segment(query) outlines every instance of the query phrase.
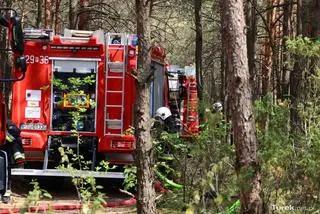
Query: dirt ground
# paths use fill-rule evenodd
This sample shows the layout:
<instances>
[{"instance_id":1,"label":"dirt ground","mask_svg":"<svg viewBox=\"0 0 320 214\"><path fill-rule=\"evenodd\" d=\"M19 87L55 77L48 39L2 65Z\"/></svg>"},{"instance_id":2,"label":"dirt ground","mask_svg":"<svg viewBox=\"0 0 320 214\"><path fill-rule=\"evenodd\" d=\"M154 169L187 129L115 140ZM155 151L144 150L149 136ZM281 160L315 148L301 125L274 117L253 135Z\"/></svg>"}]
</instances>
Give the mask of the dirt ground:
<instances>
[{"instance_id":1,"label":"dirt ground","mask_svg":"<svg viewBox=\"0 0 320 214\"><path fill-rule=\"evenodd\" d=\"M41 189L45 189L51 194L52 198L51 200L46 199L39 201L37 205L53 206L60 205L78 205L79 203L76 192L70 181L64 179L56 178L51 179L47 179L41 180L39 182ZM7 204L0 202L0 214L9 213L8 210L13 210L18 208L22 208L27 196L29 191L32 190L32 186L28 184L30 181L30 179L14 179L12 186L12 194L11 201ZM114 184L112 181L104 184L103 183L104 191L107 197L106 201L108 203L121 202L119 201L129 200L131 197L118 191L118 183ZM123 206L119 207L106 208L97 212L97 214L103 213L118 214L132 213L136 213L136 209L135 206ZM71 214L82 213L78 210L74 210L68 211L65 210L61 211L54 210L47 213L66 213Z\"/></svg>"}]
</instances>

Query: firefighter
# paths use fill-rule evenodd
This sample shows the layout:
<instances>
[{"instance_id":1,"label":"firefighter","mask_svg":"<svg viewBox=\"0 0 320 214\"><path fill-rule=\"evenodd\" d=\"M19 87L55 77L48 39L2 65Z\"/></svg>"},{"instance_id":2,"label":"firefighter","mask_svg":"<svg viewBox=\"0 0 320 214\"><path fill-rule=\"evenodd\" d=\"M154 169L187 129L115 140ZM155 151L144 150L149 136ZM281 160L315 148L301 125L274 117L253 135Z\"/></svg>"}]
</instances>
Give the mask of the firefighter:
<instances>
[{"instance_id":1,"label":"firefighter","mask_svg":"<svg viewBox=\"0 0 320 214\"><path fill-rule=\"evenodd\" d=\"M223 108L223 106L221 102L215 102L212 106L211 112L214 113L218 112L222 112Z\"/></svg>"},{"instance_id":2,"label":"firefighter","mask_svg":"<svg viewBox=\"0 0 320 214\"><path fill-rule=\"evenodd\" d=\"M23 150L21 137L20 134L20 129L10 120L7 121L6 130L7 128L6 135L6 142L2 149L7 152L8 160L8 186L6 191L2 197L2 201L7 204L10 200L11 192L11 170L12 166L18 167L19 168L23 167L25 160L24 150Z\"/></svg>"},{"instance_id":3,"label":"firefighter","mask_svg":"<svg viewBox=\"0 0 320 214\"><path fill-rule=\"evenodd\" d=\"M114 44L119 44L120 46L121 42L121 37L117 35L115 35L112 39L111 43Z\"/></svg>"},{"instance_id":4,"label":"firefighter","mask_svg":"<svg viewBox=\"0 0 320 214\"><path fill-rule=\"evenodd\" d=\"M165 107L161 107L156 110L155 116L154 116L160 127L155 127L157 131L154 137L159 139L159 143L157 149L158 153L157 154L159 159L161 159L161 162L166 162L167 168L160 166L157 167L157 170L165 174L170 179L174 179L174 170L168 173L168 168L174 169L176 167L174 163L174 158L173 154L176 150L176 149L172 143L166 141L166 140L159 138L161 136L162 132L165 131L172 134L174 133L178 133L179 129L177 125L174 117L171 112L169 108Z\"/></svg>"},{"instance_id":5,"label":"firefighter","mask_svg":"<svg viewBox=\"0 0 320 214\"><path fill-rule=\"evenodd\" d=\"M10 120L8 120L7 125L6 139L6 143L8 147L9 151L8 152L10 156L11 154L11 160L13 160L15 167L21 168L22 167L23 167L25 160L24 149L23 151L22 140L20 134L21 132L19 128Z\"/></svg>"},{"instance_id":6,"label":"firefighter","mask_svg":"<svg viewBox=\"0 0 320 214\"><path fill-rule=\"evenodd\" d=\"M169 108L165 107L161 107L156 110L155 117L156 119L160 119L165 125L165 129L170 133L175 133L179 131L179 130L176 123L175 119L172 114Z\"/></svg>"}]
</instances>

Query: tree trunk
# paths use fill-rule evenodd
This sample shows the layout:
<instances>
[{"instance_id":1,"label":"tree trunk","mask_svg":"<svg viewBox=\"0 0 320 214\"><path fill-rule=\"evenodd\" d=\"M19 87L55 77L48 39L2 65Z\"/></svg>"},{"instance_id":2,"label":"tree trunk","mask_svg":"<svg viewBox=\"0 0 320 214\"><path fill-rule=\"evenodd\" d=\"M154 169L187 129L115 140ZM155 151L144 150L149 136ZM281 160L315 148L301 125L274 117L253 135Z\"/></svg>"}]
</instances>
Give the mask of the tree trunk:
<instances>
[{"instance_id":1,"label":"tree trunk","mask_svg":"<svg viewBox=\"0 0 320 214\"><path fill-rule=\"evenodd\" d=\"M291 102L290 117L291 133L295 136L296 136L300 135L303 131L303 127L302 120L299 113L298 108L299 103L301 103L303 99L302 95L303 91L303 73L304 67L307 62L306 58L299 55L295 55L294 57L295 61L293 70L290 74L290 98Z\"/></svg>"},{"instance_id":2,"label":"tree trunk","mask_svg":"<svg viewBox=\"0 0 320 214\"><path fill-rule=\"evenodd\" d=\"M69 0L69 15L68 13L69 17L68 16L69 20L69 28L72 29L74 28L74 13L73 4L73 0Z\"/></svg>"},{"instance_id":3,"label":"tree trunk","mask_svg":"<svg viewBox=\"0 0 320 214\"><path fill-rule=\"evenodd\" d=\"M153 185L154 178L153 169L154 160L153 159L153 147L150 129L151 128L149 111L150 85L151 63L151 56L150 52L151 48L151 27L150 18L152 1L148 0L136 0L136 19L137 23L138 47L137 88L137 94L135 114L135 126L136 146L135 155L137 170L137 212L140 214L151 214L156 213L155 192Z\"/></svg>"},{"instance_id":4,"label":"tree trunk","mask_svg":"<svg viewBox=\"0 0 320 214\"><path fill-rule=\"evenodd\" d=\"M299 114L298 108L299 104L303 102L310 92L311 88L303 87L307 84L303 77L303 73L309 60L311 64L307 72L312 71L312 67L314 67L314 60L300 55L295 55L295 61L294 68L290 75L290 93L291 105L290 118L292 134L297 136L303 133L303 126L301 117ZM308 37L316 40L319 35L319 31L320 27L317 19L320 15L320 0L298 0L297 23L297 35L302 34L303 37ZM305 76L309 76L311 74L306 72Z\"/></svg>"},{"instance_id":5,"label":"tree trunk","mask_svg":"<svg viewBox=\"0 0 320 214\"><path fill-rule=\"evenodd\" d=\"M301 57L297 55L293 55L295 60L294 67L291 73L290 74L290 81L289 85L290 89L290 98L291 102L290 115L290 119L291 133L294 135L298 135L303 132L302 131L302 123L300 115L299 116L298 105L302 100L301 93L303 88L302 87L302 82L303 64L302 66L303 61L306 62L304 58L299 58ZM299 0L297 4L297 35L300 35L302 30L301 11L301 1Z\"/></svg>"},{"instance_id":6,"label":"tree trunk","mask_svg":"<svg viewBox=\"0 0 320 214\"><path fill-rule=\"evenodd\" d=\"M55 6L54 21L54 31L56 32L60 32L59 23L59 16L60 4L61 0L55 0Z\"/></svg>"},{"instance_id":7,"label":"tree trunk","mask_svg":"<svg viewBox=\"0 0 320 214\"><path fill-rule=\"evenodd\" d=\"M227 77L226 72L228 69L227 58L226 60L228 45L227 40L225 37L227 34L227 30L226 26L227 26L225 17L226 13L225 3L224 0L220 0L219 2L220 14L221 25L220 30L221 48L220 67L221 89L220 87L220 99L223 104L224 110L225 119L229 122L229 113L227 110L228 108L226 100L227 99L226 94L226 87Z\"/></svg>"},{"instance_id":8,"label":"tree trunk","mask_svg":"<svg viewBox=\"0 0 320 214\"><path fill-rule=\"evenodd\" d=\"M233 134L236 151L236 169L240 185L241 213L250 213L255 214L261 212L261 203L260 192L261 188L260 183L260 179L259 164L257 158L257 141L255 125L255 121L253 113L252 98L252 93L249 80L250 74L249 74L247 54L247 45L245 27L245 20L242 1L234 0L224 0L226 12L225 16L227 27L226 35L223 36L228 40L227 58L229 67L227 72L228 78L227 88L228 96L228 106L230 109Z\"/></svg>"},{"instance_id":9,"label":"tree trunk","mask_svg":"<svg viewBox=\"0 0 320 214\"><path fill-rule=\"evenodd\" d=\"M280 6L281 0L276 0L274 6L275 7L276 7L274 11L274 20L273 24L274 32L271 46L272 50L272 73L273 75L271 76L272 86L271 91L273 91L272 96L274 102L277 99L280 94L281 86L281 77L282 69L280 69L281 65L282 51L281 47L282 29L283 16L282 7Z\"/></svg>"},{"instance_id":10,"label":"tree trunk","mask_svg":"<svg viewBox=\"0 0 320 214\"><path fill-rule=\"evenodd\" d=\"M289 37L290 36L289 31L290 33L289 27L289 23L290 17L292 13L292 5L291 0L284 0L283 13L282 32L282 64L281 83L281 89L279 93L279 97L282 98L286 98L288 97L289 89L289 82L288 78L289 74L288 64L287 62L289 59L289 53L287 53L286 42L286 41L285 37Z\"/></svg>"},{"instance_id":11,"label":"tree trunk","mask_svg":"<svg viewBox=\"0 0 320 214\"><path fill-rule=\"evenodd\" d=\"M79 18L78 29L81 30L88 30L88 26L89 14L87 10L87 8L89 5L89 0L80 0L80 11Z\"/></svg>"},{"instance_id":12,"label":"tree trunk","mask_svg":"<svg viewBox=\"0 0 320 214\"><path fill-rule=\"evenodd\" d=\"M271 78L273 63L273 52L272 48L275 37L276 29L274 24L275 20L275 14L276 16L275 8L271 9L269 9L267 13L267 35L264 42L263 48L262 75L262 96L266 96L269 91L270 93L271 85ZM277 0L268 0L268 7L272 7L271 8L275 5L276 1Z\"/></svg>"},{"instance_id":13,"label":"tree trunk","mask_svg":"<svg viewBox=\"0 0 320 214\"><path fill-rule=\"evenodd\" d=\"M53 29L53 10L52 12L53 4L53 0L45 0L45 13L44 28L49 29Z\"/></svg>"},{"instance_id":14,"label":"tree trunk","mask_svg":"<svg viewBox=\"0 0 320 214\"><path fill-rule=\"evenodd\" d=\"M37 11L36 26L38 28L40 28L41 24L42 16L42 7L43 1L41 0L37 0Z\"/></svg>"},{"instance_id":15,"label":"tree trunk","mask_svg":"<svg viewBox=\"0 0 320 214\"><path fill-rule=\"evenodd\" d=\"M256 0L252 0L250 1L246 1L246 24L248 28L247 29L247 48L248 62L250 77L250 81L252 88L256 89L255 82L256 84L255 78L256 80L256 73L255 68L256 70L255 61L256 44L257 26L257 18L255 9L257 6L257 2ZM258 94L254 93L252 98L258 98ZM253 90L256 92L259 90Z\"/></svg>"},{"instance_id":16,"label":"tree trunk","mask_svg":"<svg viewBox=\"0 0 320 214\"><path fill-rule=\"evenodd\" d=\"M196 76L198 88L198 95L200 100L202 100L203 83L202 64L202 60L203 38L202 31L201 14L202 0L194 0L195 19L196 37L196 45L195 56L196 72Z\"/></svg>"}]
</instances>

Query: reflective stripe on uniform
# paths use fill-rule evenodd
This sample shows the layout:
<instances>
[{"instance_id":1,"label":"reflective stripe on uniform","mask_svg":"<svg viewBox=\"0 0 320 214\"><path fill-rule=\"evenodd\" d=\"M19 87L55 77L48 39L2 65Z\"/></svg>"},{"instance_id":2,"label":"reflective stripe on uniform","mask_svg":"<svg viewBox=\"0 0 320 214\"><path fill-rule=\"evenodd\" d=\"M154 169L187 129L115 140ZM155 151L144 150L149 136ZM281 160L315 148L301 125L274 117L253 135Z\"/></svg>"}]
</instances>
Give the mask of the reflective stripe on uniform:
<instances>
[{"instance_id":1,"label":"reflective stripe on uniform","mask_svg":"<svg viewBox=\"0 0 320 214\"><path fill-rule=\"evenodd\" d=\"M15 160L20 159L25 159L25 155L23 153L19 152L15 152L13 155L13 156Z\"/></svg>"},{"instance_id":2,"label":"reflective stripe on uniform","mask_svg":"<svg viewBox=\"0 0 320 214\"><path fill-rule=\"evenodd\" d=\"M10 197L11 193L11 190L6 190L5 194L2 196L9 197Z\"/></svg>"},{"instance_id":3,"label":"reflective stripe on uniform","mask_svg":"<svg viewBox=\"0 0 320 214\"><path fill-rule=\"evenodd\" d=\"M16 139L7 131L6 132L6 139L8 142L12 142Z\"/></svg>"}]
</instances>

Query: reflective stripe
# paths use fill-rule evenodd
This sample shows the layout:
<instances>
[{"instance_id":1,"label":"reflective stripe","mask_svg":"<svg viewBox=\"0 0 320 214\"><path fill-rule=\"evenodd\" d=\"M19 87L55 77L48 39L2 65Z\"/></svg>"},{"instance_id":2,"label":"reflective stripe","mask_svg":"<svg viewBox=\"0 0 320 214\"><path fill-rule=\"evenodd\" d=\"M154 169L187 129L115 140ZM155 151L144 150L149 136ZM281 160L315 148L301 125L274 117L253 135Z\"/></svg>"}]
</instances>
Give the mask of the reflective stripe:
<instances>
[{"instance_id":1,"label":"reflective stripe","mask_svg":"<svg viewBox=\"0 0 320 214\"><path fill-rule=\"evenodd\" d=\"M15 139L10 133L6 131L6 140L9 142L13 142Z\"/></svg>"},{"instance_id":2,"label":"reflective stripe","mask_svg":"<svg viewBox=\"0 0 320 214\"><path fill-rule=\"evenodd\" d=\"M7 190L3 196L8 197L11 195L11 190Z\"/></svg>"},{"instance_id":3,"label":"reflective stripe","mask_svg":"<svg viewBox=\"0 0 320 214\"><path fill-rule=\"evenodd\" d=\"M15 160L20 159L25 159L25 155L24 154L19 152L15 152L13 155Z\"/></svg>"}]
</instances>

